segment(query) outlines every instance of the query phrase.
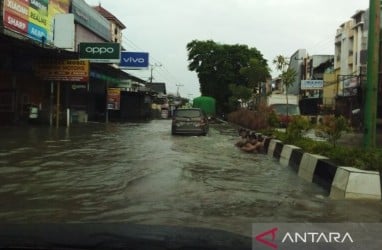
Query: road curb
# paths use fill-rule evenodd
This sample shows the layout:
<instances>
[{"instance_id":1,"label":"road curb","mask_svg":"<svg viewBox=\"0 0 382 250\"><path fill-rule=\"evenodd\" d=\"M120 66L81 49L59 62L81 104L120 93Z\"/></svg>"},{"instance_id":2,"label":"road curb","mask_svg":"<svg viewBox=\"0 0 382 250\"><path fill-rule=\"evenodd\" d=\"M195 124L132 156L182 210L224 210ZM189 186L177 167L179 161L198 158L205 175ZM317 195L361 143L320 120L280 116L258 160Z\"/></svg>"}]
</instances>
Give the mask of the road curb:
<instances>
[{"instance_id":1,"label":"road curb","mask_svg":"<svg viewBox=\"0 0 382 250\"><path fill-rule=\"evenodd\" d=\"M265 153L279 161L282 166L290 166L298 175L298 176L310 182L317 184L326 190L329 196L334 199L371 199L380 200L382 199L381 184L381 177L379 172L375 171L366 171L351 167L336 166L328 157L303 152L300 148L292 145L284 145L281 140L267 139L264 144Z\"/></svg>"}]
</instances>

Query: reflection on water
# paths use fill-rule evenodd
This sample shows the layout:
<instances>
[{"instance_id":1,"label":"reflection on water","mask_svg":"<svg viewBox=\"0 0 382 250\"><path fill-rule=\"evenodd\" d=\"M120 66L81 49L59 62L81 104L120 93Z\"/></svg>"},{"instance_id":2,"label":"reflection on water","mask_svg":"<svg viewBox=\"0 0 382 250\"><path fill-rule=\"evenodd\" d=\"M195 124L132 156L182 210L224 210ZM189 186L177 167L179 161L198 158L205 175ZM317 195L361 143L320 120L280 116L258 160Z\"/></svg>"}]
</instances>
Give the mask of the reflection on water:
<instances>
[{"instance_id":1,"label":"reflection on water","mask_svg":"<svg viewBox=\"0 0 382 250\"><path fill-rule=\"evenodd\" d=\"M382 202L368 201L331 201L320 187L302 180L290 169L282 167L268 156L242 153L233 146L237 136L234 130L222 125L212 125L209 136L170 136L170 121L162 120L147 123L105 124L90 124L68 129L32 128L9 128L1 130L0 159L0 219L3 223L78 222L133 222L137 223L194 226L217 228L249 235L251 231L251 222L338 222L342 221L365 222L382 222Z\"/></svg>"}]
</instances>

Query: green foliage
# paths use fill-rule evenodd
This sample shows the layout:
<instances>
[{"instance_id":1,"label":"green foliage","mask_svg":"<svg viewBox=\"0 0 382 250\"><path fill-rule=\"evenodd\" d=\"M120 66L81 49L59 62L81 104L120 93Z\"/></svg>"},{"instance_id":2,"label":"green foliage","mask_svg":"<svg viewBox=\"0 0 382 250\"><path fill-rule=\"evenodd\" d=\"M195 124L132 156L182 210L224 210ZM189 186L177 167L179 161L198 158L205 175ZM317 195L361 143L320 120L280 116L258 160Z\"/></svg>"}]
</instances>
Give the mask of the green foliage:
<instances>
[{"instance_id":1,"label":"green foliage","mask_svg":"<svg viewBox=\"0 0 382 250\"><path fill-rule=\"evenodd\" d=\"M287 137L286 139L288 143L292 143L297 140L301 138L302 138L303 132L307 131L311 126L311 124L308 119L302 116L296 116L292 118L291 122L289 122L288 126L286 131Z\"/></svg>"},{"instance_id":2,"label":"green foliage","mask_svg":"<svg viewBox=\"0 0 382 250\"><path fill-rule=\"evenodd\" d=\"M280 123L278 115L275 113L273 109L272 108L269 112L268 118L268 122L269 126L274 128L279 126Z\"/></svg>"},{"instance_id":3,"label":"green foliage","mask_svg":"<svg viewBox=\"0 0 382 250\"><path fill-rule=\"evenodd\" d=\"M252 96L252 90L249 88L245 86L233 84L230 84L229 87L230 92L231 90L232 96L233 98L237 100L240 99L246 102L250 100Z\"/></svg>"},{"instance_id":4,"label":"green foliage","mask_svg":"<svg viewBox=\"0 0 382 250\"><path fill-rule=\"evenodd\" d=\"M229 99L232 95L229 85L233 83L247 87L251 87L254 75L253 71L260 69L269 73L267 63L262 54L255 48L250 48L246 45L230 45L217 43L211 40L204 41L192 40L187 46L189 65L189 70L197 72L200 86L200 90L203 96L210 96L215 98L217 102L217 109L221 112L225 112L229 110ZM242 68L247 68L252 69L247 72Z\"/></svg>"},{"instance_id":5,"label":"green foliage","mask_svg":"<svg viewBox=\"0 0 382 250\"><path fill-rule=\"evenodd\" d=\"M247 81L247 86L251 87L253 89L258 88L260 87L260 83L265 82L270 76L268 67L260 60L257 58L251 58L249 61L248 65L241 68L239 73L243 76L244 76L246 83Z\"/></svg>"},{"instance_id":6,"label":"green foliage","mask_svg":"<svg viewBox=\"0 0 382 250\"><path fill-rule=\"evenodd\" d=\"M286 57L282 56L283 55L279 55L273 60L273 64L275 65L277 70L281 72L284 72L285 67L288 65L288 61L287 61Z\"/></svg>"},{"instance_id":7,"label":"green foliage","mask_svg":"<svg viewBox=\"0 0 382 250\"><path fill-rule=\"evenodd\" d=\"M320 131L324 132L328 137L328 141L334 146L332 147L336 147L336 146L338 139L340 139L343 132L346 132L350 130L350 127L348 121L342 116L336 117L332 115L328 115L324 116L321 123L317 128Z\"/></svg>"},{"instance_id":8,"label":"green foliage","mask_svg":"<svg viewBox=\"0 0 382 250\"><path fill-rule=\"evenodd\" d=\"M280 77L282 81L283 86L285 86L286 92L285 90L286 96L286 103L289 104L288 95L288 91L289 87L293 86L293 84L295 81L297 74L295 70L291 68L285 69L289 63L285 56L281 56L283 55L279 55L273 60L273 64L275 64L277 70L281 71ZM289 115L289 105L287 105L287 118Z\"/></svg>"},{"instance_id":9,"label":"green foliage","mask_svg":"<svg viewBox=\"0 0 382 250\"><path fill-rule=\"evenodd\" d=\"M293 84L297 75L296 71L294 69L290 68L289 67L286 71L281 74L282 83L283 83L286 88L286 93L288 93L288 88L291 86L293 86Z\"/></svg>"}]
</instances>

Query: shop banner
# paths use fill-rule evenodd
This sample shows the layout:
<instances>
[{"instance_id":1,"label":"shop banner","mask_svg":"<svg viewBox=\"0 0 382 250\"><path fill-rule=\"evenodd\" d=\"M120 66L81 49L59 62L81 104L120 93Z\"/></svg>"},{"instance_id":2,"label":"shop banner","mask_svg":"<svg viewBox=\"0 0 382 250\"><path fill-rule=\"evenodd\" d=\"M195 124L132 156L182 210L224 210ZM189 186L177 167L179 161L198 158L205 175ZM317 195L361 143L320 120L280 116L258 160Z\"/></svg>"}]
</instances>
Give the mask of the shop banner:
<instances>
[{"instance_id":1,"label":"shop banner","mask_svg":"<svg viewBox=\"0 0 382 250\"><path fill-rule=\"evenodd\" d=\"M43 43L53 44L53 35L54 15L60 13L68 13L71 0L4 0L3 5L3 23L6 28Z\"/></svg>"},{"instance_id":2,"label":"shop banner","mask_svg":"<svg viewBox=\"0 0 382 250\"><path fill-rule=\"evenodd\" d=\"M89 78L89 62L85 60L65 60L58 63L47 63L39 64L36 70L38 76L45 80L54 81L59 81L82 82L88 82Z\"/></svg>"}]
</instances>

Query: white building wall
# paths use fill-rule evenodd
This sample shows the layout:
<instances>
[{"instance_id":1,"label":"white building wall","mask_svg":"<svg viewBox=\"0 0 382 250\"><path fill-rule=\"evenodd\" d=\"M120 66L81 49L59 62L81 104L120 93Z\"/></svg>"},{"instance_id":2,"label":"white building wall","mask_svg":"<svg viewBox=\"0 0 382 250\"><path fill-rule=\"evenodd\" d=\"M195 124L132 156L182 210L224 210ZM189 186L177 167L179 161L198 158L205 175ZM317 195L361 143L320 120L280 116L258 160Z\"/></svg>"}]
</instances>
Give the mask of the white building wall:
<instances>
[{"instance_id":1,"label":"white building wall","mask_svg":"<svg viewBox=\"0 0 382 250\"><path fill-rule=\"evenodd\" d=\"M299 95L300 93L300 84L304 74L303 69L304 60L307 58L307 53L306 49L298 49L292 56L291 54L289 65L290 68L294 69L297 74L296 79L292 86L290 86L288 90L288 94L295 95Z\"/></svg>"}]
</instances>

